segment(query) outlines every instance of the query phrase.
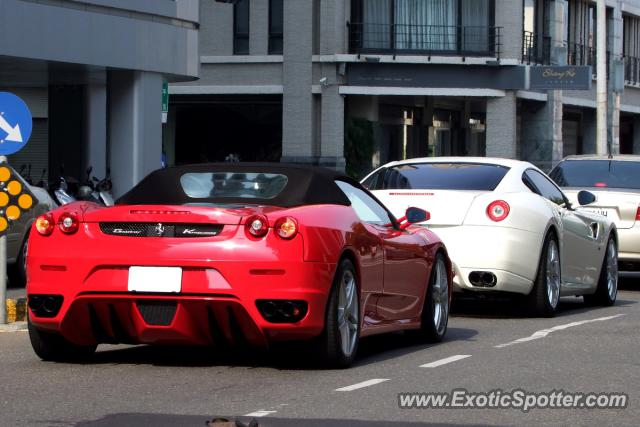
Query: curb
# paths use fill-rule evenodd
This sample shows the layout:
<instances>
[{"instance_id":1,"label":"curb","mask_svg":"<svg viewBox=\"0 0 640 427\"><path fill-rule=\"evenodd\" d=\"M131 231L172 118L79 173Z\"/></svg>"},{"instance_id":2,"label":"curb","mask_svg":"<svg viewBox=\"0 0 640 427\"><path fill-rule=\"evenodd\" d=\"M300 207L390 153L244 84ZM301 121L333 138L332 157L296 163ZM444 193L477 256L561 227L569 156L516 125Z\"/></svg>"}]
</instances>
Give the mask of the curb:
<instances>
[{"instance_id":1,"label":"curb","mask_svg":"<svg viewBox=\"0 0 640 427\"><path fill-rule=\"evenodd\" d=\"M26 321L26 302L27 302L26 298L19 298L17 299L7 299L6 303L7 323L9 324L15 322L22 322Z\"/></svg>"},{"instance_id":2,"label":"curb","mask_svg":"<svg viewBox=\"0 0 640 427\"><path fill-rule=\"evenodd\" d=\"M27 327L27 322L25 321L18 321L13 323L5 324L0 324L0 333L11 332L24 332L28 330Z\"/></svg>"}]
</instances>

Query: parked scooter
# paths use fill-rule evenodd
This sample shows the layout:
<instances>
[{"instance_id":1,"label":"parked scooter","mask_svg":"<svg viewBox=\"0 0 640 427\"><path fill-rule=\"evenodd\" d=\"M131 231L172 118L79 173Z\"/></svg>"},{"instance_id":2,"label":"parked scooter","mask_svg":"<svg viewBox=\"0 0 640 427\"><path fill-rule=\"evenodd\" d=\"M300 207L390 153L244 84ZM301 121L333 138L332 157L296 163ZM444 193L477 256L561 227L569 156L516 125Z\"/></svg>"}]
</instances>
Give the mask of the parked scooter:
<instances>
[{"instance_id":1,"label":"parked scooter","mask_svg":"<svg viewBox=\"0 0 640 427\"><path fill-rule=\"evenodd\" d=\"M94 188L98 195L100 202L106 206L113 206L115 202L113 196L111 192L112 188L112 183L110 173L110 168L107 167L105 179L99 180L95 177L93 177L95 184Z\"/></svg>"},{"instance_id":2,"label":"parked scooter","mask_svg":"<svg viewBox=\"0 0 640 427\"><path fill-rule=\"evenodd\" d=\"M68 185L67 181L64 176L60 175L59 186L53 191L54 199L59 205L63 205L71 203L77 200L75 197L70 194Z\"/></svg>"},{"instance_id":3,"label":"parked scooter","mask_svg":"<svg viewBox=\"0 0 640 427\"><path fill-rule=\"evenodd\" d=\"M49 192L53 198L60 206L71 203L77 200L73 193L74 193L69 187L69 180L65 178L64 171L64 165L61 165L60 170L60 174L57 187L53 188L49 187Z\"/></svg>"},{"instance_id":4,"label":"parked scooter","mask_svg":"<svg viewBox=\"0 0 640 427\"><path fill-rule=\"evenodd\" d=\"M95 177L91 177L92 166L89 166L86 171L86 176L85 180L79 188L78 191L78 199L81 200L91 201L106 206L111 206L115 203L111 192L112 185L110 177L110 170L107 168L107 176L101 180Z\"/></svg>"}]
</instances>

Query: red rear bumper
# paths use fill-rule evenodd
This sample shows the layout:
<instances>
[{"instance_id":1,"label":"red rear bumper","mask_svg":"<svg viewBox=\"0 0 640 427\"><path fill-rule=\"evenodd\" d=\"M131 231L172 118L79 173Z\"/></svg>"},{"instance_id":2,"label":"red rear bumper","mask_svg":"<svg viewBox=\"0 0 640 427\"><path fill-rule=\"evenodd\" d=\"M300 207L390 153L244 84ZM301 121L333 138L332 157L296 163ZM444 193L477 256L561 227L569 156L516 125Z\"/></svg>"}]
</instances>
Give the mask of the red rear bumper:
<instances>
[{"instance_id":1,"label":"red rear bumper","mask_svg":"<svg viewBox=\"0 0 640 427\"><path fill-rule=\"evenodd\" d=\"M263 345L273 340L303 339L319 335L324 327L325 308L336 264L302 261L303 245L301 235L289 242L278 239L271 234L261 242L248 241L237 234L233 245L202 241L192 245L170 243L161 251L151 252L148 239L105 238L101 243L89 242L81 235L75 236L73 243L56 248L34 231L29 243L27 295L61 295L64 301L56 315L49 318L38 315L30 308L30 320L36 328L57 331L70 341L79 344L124 343L220 345L246 343ZM176 294L128 292L128 268L132 265L163 266L178 266L183 268L181 292ZM273 323L266 320L256 305L257 300L300 300L308 303L308 313L296 323Z\"/></svg>"}]
</instances>

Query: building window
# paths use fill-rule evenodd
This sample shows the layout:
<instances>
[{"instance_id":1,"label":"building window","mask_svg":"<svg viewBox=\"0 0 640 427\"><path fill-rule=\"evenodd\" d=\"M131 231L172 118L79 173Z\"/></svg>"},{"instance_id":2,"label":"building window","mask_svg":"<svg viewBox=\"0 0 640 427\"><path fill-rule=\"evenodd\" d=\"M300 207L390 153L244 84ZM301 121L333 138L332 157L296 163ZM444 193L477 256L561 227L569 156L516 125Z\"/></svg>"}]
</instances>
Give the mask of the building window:
<instances>
[{"instance_id":1,"label":"building window","mask_svg":"<svg viewBox=\"0 0 640 427\"><path fill-rule=\"evenodd\" d=\"M551 38L548 30L548 12L551 6L549 0L523 0L523 43L522 62L528 64L541 64L548 65L550 62ZM563 6L567 6L566 1ZM563 22L567 22L566 18Z\"/></svg>"},{"instance_id":2,"label":"building window","mask_svg":"<svg viewBox=\"0 0 640 427\"><path fill-rule=\"evenodd\" d=\"M640 84L640 17L625 15L623 18L623 52L625 68L625 80L630 83L635 84Z\"/></svg>"},{"instance_id":3,"label":"building window","mask_svg":"<svg viewBox=\"0 0 640 427\"><path fill-rule=\"evenodd\" d=\"M233 53L239 55L249 55L249 0L241 0L234 5L234 38Z\"/></svg>"},{"instance_id":4,"label":"building window","mask_svg":"<svg viewBox=\"0 0 640 427\"><path fill-rule=\"evenodd\" d=\"M269 54L283 54L283 0L270 0L269 5Z\"/></svg>"},{"instance_id":5,"label":"building window","mask_svg":"<svg viewBox=\"0 0 640 427\"><path fill-rule=\"evenodd\" d=\"M493 50L496 44L496 33L494 25L494 0L352 0L351 47L357 49L372 49L379 50L454 53L488 53Z\"/></svg>"},{"instance_id":6,"label":"building window","mask_svg":"<svg viewBox=\"0 0 640 427\"><path fill-rule=\"evenodd\" d=\"M595 65L596 45L596 19L595 6L586 0L570 0L568 3L568 63L571 65Z\"/></svg>"}]
</instances>

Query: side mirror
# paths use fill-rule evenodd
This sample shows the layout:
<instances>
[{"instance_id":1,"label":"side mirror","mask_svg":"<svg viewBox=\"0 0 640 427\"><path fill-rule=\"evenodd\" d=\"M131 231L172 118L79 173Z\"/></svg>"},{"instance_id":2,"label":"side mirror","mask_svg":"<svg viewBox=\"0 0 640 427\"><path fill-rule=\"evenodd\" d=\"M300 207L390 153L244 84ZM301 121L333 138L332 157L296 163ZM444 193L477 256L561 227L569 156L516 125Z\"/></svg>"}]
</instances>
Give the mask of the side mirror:
<instances>
[{"instance_id":1,"label":"side mirror","mask_svg":"<svg viewBox=\"0 0 640 427\"><path fill-rule=\"evenodd\" d=\"M582 190L577 193L578 203L582 206L584 206L592 203L596 201L596 196L592 193L588 191L584 190Z\"/></svg>"},{"instance_id":2,"label":"side mirror","mask_svg":"<svg viewBox=\"0 0 640 427\"><path fill-rule=\"evenodd\" d=\"M407 222L411 224L416 223L424 222L430 220L430 213L422 209L414 207L409 207L406 211L405 215Z\"/></svg>"}]
</instances>

